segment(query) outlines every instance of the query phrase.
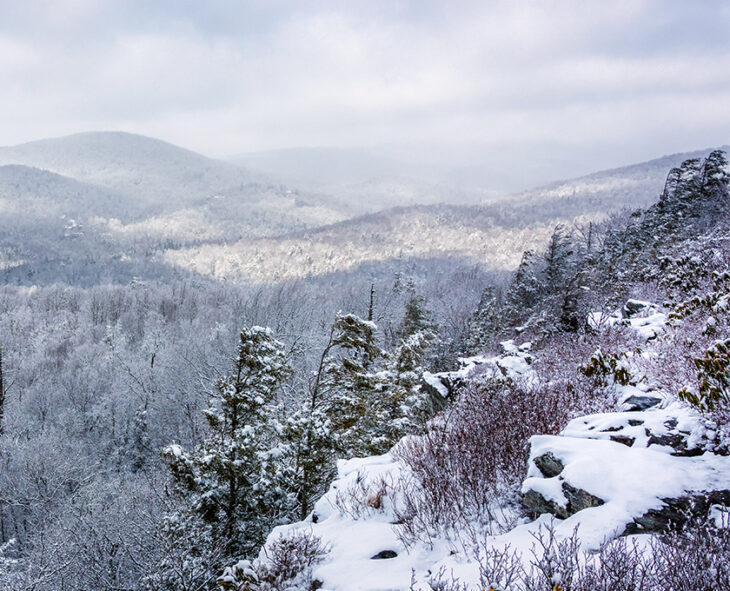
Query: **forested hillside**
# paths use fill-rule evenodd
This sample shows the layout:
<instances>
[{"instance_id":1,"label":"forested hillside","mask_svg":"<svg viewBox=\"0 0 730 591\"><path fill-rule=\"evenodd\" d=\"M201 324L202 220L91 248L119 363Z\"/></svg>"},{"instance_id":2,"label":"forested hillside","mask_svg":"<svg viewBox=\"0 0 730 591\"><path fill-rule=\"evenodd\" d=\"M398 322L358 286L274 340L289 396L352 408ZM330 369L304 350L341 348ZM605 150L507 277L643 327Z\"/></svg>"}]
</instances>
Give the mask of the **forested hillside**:
<instances>
[{"instance_id":1,"label":"forested hillside","mask_svg":"<svg viewBox=\"0 0 730 591\"><path fill-rule=\"evenodd\" d=\"M301 205L291 189L254 183L219 200L209 180L248 174L157 143L141 144L167 153L162 165L100 152L104 168L80 148L63 159L51 144L3 151L3 158L28 160L0 167L3 283L0 295L0 587L19 591L268 589L377 589L461 589L460 585L538 590L560 570L562 589L656 588L657 571L667 578L686 534L703 550L675 567L702 569L701 558L727 563L725 530L709 528L708 519L721 522L728 502L727 425L728 176L722 151L679 163L654 190L658 201L642 212L649 189L633 196L628 188L613 201L592 189L470 206L448 204L399 208L350 219L328 200ZM580 542L601 564L631 564L602 587L578 568ZM585 466L596 462L618 478L595 489ZM198 187L179 200L156 193L157 183ZM636 545L602 541L645 531L670 532L670 538L639 537ZM671 477L637 485L650 465L660 466ZM179 178L178 159L212 172ZM299 209L323 212L332 204L336 220L300 215ZM645 573L643 581L628 580L628 570ZM236 207L216 206L236 194ZM717 581L727 582L727 571L716 568Z\"/></svg>"},{"instance_id":2,"label":"forested hillside","mask_svg":"<svg viewBox=\"0 0 730 591\"><path fill-rule=\"evenodd\" d=\"M260 555L233 564L218 582L237 589L499 589L525 591L553 588L587 591L621 588L652 591L680 588L723 589L730 584L728 537L730 506L730 432L728 408L728 221L729 203L727 162L722 151L713 151L704 159L689 159L669 172L660 200L650 207L588 233L558 227L542 251L524 253L520 267L504 290L487 287L470 325L472 354L451 371L424 374L424 392L447 405L440 411L428 406L429 419L386 453L339 463L337 480L303 521L274 529ZM365 382L372 400L381 397L382 385ZM361 441L377 441L379 430L374 424ZM408 411L406 416L419 417L421 406Z\"/></svg>"},{"instance_id":3,"label":"forested hillside","mask_svg":"<svg viewBox=\"0 0 730 591\"><path fill-rule=\"evenodd\" d=\"M480 205L448 186L437 195L445 203L426 205L435 199L428 190L412 189L383 196L378 188L371 190L365 185L354 193L341 187L311 191L283 184L258 173L200 155L157 140L129 134L107 132L82 134L0 149L0 275L6 284L44 285L60 281L80 285L127 283L133 278L157 280L162 278L270 284L285 280L335 275L367 267L378 268L385 279L404 265L428 266L428 259L448 260L451 266L477 266L486 271L510 271L516 268L523 248L538 248L549 237L556 224L600 223L625 208L633 209L650 204L661 193L665 170L681 161L683 154L569 181L516 196L483 195ZM410 205L358 217L359 213L385 205Z\"/></svg>"}]
</instances>

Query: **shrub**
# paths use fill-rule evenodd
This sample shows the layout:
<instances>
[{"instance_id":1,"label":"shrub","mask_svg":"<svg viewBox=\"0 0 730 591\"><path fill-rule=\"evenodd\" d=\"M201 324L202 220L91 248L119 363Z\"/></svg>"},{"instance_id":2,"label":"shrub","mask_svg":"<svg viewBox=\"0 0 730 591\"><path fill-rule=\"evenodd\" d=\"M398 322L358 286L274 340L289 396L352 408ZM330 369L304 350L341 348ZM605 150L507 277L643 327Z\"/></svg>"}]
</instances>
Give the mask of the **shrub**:
<instances>
[{"instance_id":1,"label":"shrub","mask_svg":"<svg viewBox=\"0 0 730 591\"><path fill-rule=\"evenodd\" d=\"M393 453L408 469L401 485L402 497L396 508L400 534L405 544L418 540L429 543L440 534L463 544L470 543L474 535L484 530L496 533L510 526L517 516L518 489L526 470L525 448L529 437L536 433L555 434L584 406L575 390L565 383L518 384L510 380L493 379L484 383L467 386L452 406L433 422L423 436L406 439L394 449Z\"/></svg>"},{"instance_id":2,"label":"shrub","mask_svg":"<svg viewBox=\"0 0 730 591\"><path fill-rule=\"evenodd\" d=\"M296 589L309 590L312 586L312 568L323 560L329 552L329 548L323 544L321 539L310 531L297 531L287 535L283 535L266 545L263 550L265 558L259 561L257 572L259 580L259 591L291 591Z\"/></svg>"},{"instance_id":3,"label":"shrub","mask_svg":"<svg viewBox=\"0 0 730 591\"><path fill-rule=\"evenodd\" d=\"M217 584L221 590L250 591L308 591L313 588L312 568L324 559L329 550L322 542L320 538L309 531L295 531L287 535L283 534L263 547L263 557L253 564L247 560L239 561L236 565L226 568L224 572L217 580Z\"/></svg>"},{"instance_id":4,"label":"shrub","mask_svg":"<svg viewBox=\"0 0 730 591\"><path fill-rule=\"evenodd\" d=\"M569 538L557 539L552 523L533 534L535 541L530 556L526 559L508 547L484 549L479 552L480 588L504 591L547 591L559 589L563 591L661 591L690 589L698 591L714 591L730 589L730 525L726 518L717 523L712 519L692 519L680 530L675 530L661 536L652 536L644 545L635 539L619 538L605 543L597 553L582 552L576 530ZM442 569L433 577L429 584L434 591L464 591L469 588Z\"/></svg>"}]
</instances>

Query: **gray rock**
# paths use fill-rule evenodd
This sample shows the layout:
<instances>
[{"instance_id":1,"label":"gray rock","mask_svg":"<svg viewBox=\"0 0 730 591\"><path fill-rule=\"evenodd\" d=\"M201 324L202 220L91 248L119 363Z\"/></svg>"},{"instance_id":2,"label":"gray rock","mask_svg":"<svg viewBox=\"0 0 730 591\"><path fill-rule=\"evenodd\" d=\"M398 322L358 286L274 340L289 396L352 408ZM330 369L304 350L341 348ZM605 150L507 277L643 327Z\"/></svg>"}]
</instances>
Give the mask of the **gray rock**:
<instances>
[{"instance_id":1,"label":"gray rock","mask_svg":"<svg viewBox=\"0 0 730 591\"><path fill-rule=\"evenodd\" d=\"M677 498L662 498L663 505L659 508L650 510L627 525L622 535L632 535L640 533L663 533L675 528L681 530L691 518L705 518L708 514L711 505L719 505L730 507L730 490L719 490L692 494Z\"/></svg>"},{"instance_id":2,"label":"gray rock","mask_svg":"<svg viewBox=\"0 0 730 591\"><path fill-rule=\"evenodd\" d=\"M591 494L586 491L572 486L566 482L562 482L562 490L568 502L566 507L559 506L555 501L546 499L541 493L533 490L528 490L522 497L522 502L523 506L531 517L535 517L546 513L551 514L561 519L565 519L578 512L584 509L603 505L605 501Z\"/></svg>"},{"instance_id":3,"label":"gray rock","mask_svg":"<svg viewBox=\"0 0 730 591\"><path fill-rule=\"evenodd\" d=\"M566 482L563 482L562 486L563 492L568 500L568 507L567 507L569 515L574 514L582 510L603 505L605 501L584 490L573 487Z\"/></svg>"},{"instance_id":4,"label":"gray rock","mask_svg":"<svg viewBox=\"0 0 730 591\"><path fill-rule=\"evenodd\" d=\"M532 460L544 477L551 478L559 475L564 470L564 464L550 452L548 452Z\"/></svg>"},{"instance_id":5,"label":"gray rock","mask_svg":"<svg viewBox=\"0 0 730 591\"><path fill-rule=\"evenodd\" d=\"M399 555L395 551L391 550L383 550L370 558L374 560L385 559L390 559L395 558Z\"/></svg>"},{"instance_id":6,"label":"gray rock","mask_svg":"<svg viewBox=\"0 0 730 591\"><path fill-rule=\"evenodd\" d=\"M634 437L623 435L610 435L610 440L627 446L628 447L632 447L635 441Z\"/></svg>"},{"instance_id":7,"label":"gray rock","mask_svg":"<svg viewBox=\"0 0 730 591\"><path fill-rule=\"evenodd\" d=\"M652 396L646 396L632 395L622 402L627 405L630 412L641 411L657 406L662 402L663 399Z\"/></svg>"},{"instance_id":8,"label":"gray rock","mask_svg":"<svg viewBox=\"0 0 730 591\"><path fill-rule=\"evenodd\" d=\"M623 307L622 313L625 318L629 318L645 310L649 309L649 304L645 302L634 300L628 300Z\"/></svg>"},{"instance_id":9,"label":"gray rock","mask_svg":"<svg viewBox=\"0 0 730 591\"><path fill-rule=\"evenodd\" d=\"M562 507L553 501L545 499L541 493L533 490L529 490L522 495L521 502L530 517L535 518L542 514L551 514L561 519L569 517L566 508Z\"/></svg>"},{"instance_id":10,"label":"gray rock","mask_svg":"<svg viewBox=\"0 0 730 591\"><path fill-rule=\"evenodd\" d=\"M672 456L681 456L690 457L704 454L704 450L700 448L696 448L688 449L687 444L687 436L679 433L669 433L667 434L659 435L651 434L647 443L647 447L654 445L667 446L673 448Z\"/></svg>"}]
</instances>

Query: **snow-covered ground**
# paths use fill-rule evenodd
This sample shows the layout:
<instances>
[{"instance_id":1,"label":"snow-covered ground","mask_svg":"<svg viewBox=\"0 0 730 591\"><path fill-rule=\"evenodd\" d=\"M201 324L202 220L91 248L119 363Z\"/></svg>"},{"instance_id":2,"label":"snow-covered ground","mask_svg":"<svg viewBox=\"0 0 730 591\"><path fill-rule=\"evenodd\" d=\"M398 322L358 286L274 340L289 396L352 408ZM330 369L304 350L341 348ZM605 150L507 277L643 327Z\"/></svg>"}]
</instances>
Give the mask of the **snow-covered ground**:
<instances>
[{"instance_id":1,"label":"snow-covered ground","mask_svg":"<svg viewBox=\"0 0 730 591\"><path fill-rule=\"evenodd\" d=\"M276 528L266 544L296 531L310 531L329 547L329 554L311 573L326 591L362 591L431 590L439 575L454 578L471 589L481 589L477 554L489 550L513 550L527 567L540 551L536 539L550 527L558 541L576 535L583 551L595 552L606 542L621 535L631 535L641 546L648 543L650 533L644 533L646 518L665 507L664 499L687 497L697 493L730 488L730 457L709 453L716 435L693 409L648 386L645 379L637 384L615 385L617 408L631 410L582 416L569 422L559 435L535 435L530 439L528 470L521 489L528 517L520 517L513 528L498 535L484 534L477 551L465 540L430 539L429 543L403 541L398 518L403 491L398 485L408 477L407 468L390 454L339 462L338 476L306 521ZM425 375L426 382L445 397L454 383L506 375L518 380L536 380L529 343L518 345L506 340L499 355L464 358L458 371ZM621 324L635 331L650 346L666 329L666 315L654 304L632 300L621 310L604 319L592 314L596 330ZM727 512L718 506L711 513L719 518ZM630 401L639 399L646 403L642 409ZM549 507L548 511L529 511L530 507Z\"/></svg>"},{"instance_id":2,"label":"snow-covered ground","mask_svg":"<svg viewBox=\"0 0 730 591\"><path fill-rule=\"evenodd\" d=\"M557 539L570 538L576 530L584 551L595 551L605 542L622 534L628 525L652 509L661 508L663 498L677 498L692 492L726 488L730 482L730 458L707 453L691 457L677 457L672 447L652 442L671 432L689 431L690 446L709 436L696 416L679 403L663 409L584 416L571 421L559 436L535 435L530 442L530 464L522 490L539 492L547 500L564 507L569 503L564 493L563 482L589 493L602 501L602 505L583 509L561 520L545 513L532 521L525 518L504 535L484 536L482 550L510 548L520 554L527 563L532 559L537 535L551 523ZM316 534L330 549L328 556L313 572L314 579L322 581L323 589L331 591L384 591L416 589L430 591L433 580L439 572L447 573L475 589L479 588L479 567L473 555L452 542L437 539L434 544L416 543L407 548L398 534L397 513L393 508L398 502L397 484L405 469L391 454L381 456L343 461L338 465L338 478L316 505L312 515L306 521L276 528L268 541L301 529ZM564 466L560 474L547 478L538 468L534 460L549 452ZM635 438L631 445L610 438L618 436ZM391 558L376 558L384 553Z\"/></svg>"}]
</instances>

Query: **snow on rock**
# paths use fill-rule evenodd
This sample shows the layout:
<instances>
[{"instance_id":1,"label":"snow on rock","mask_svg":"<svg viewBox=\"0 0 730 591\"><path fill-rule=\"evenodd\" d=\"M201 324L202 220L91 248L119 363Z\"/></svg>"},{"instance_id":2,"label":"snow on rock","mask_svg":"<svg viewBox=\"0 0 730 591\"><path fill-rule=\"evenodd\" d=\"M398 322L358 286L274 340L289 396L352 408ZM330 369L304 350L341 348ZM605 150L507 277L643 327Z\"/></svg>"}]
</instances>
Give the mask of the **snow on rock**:
<instances>
[{"instance_id":1,"label":"snow on rock","mask_svg":"<svg viewBox=\"0 0 730 591\"><path fill-rule=\"evenodd\" d=\"M695 411L650 384L648 379L633 385L616 385L617 401L624 412L593 414L571 420L559 435L535 435L530 439L528 471L520 492L527 515L512 530L480 540L480 551L509 549L519 555L527 568L536 558L536 538L549 524L557 540L570 538L576 531L582 550L593 551L615 536L643 534L637 537L644 543L652 532L664 531L670 523L681 523L685 510L706 512L719 523L727 518L730 505L730 457L711 454L717 436ZM313 569L313 577L324 591L433 591L439 571L457 579L467 589L480 589L479 567L468 542L432 538L428 544L413 541L407 548L399 537L396 507L402 506L400 483L408 475L404 466L389 455L338 462L338 476L306 521L276 528L267 542L293 531L310 531L331 549L326 559ZM477 381L486 377L507 376L517 380L535 380L529 343L519 345L505 340L500 355L463 358L458 371L424 375L424 382L444 398L466 380ZM662 331L666 318L652 303L631 300L611 317L648 339ZM259 558L265 560L265 548Z\"/></svg>"},{"instance_id":2,"label":"snow on rock","mask_svg":"<svg viewBox=\"0 0 730 591\"><path fill-rule=\"evenodd\" d=\"M467 380L477 380L495 377L505 377L517 380L532 380L536 379L535 373L531 366L533 359L529 352L533 345L528 341L517 346L512 339L500 343L501 353L495 356L478 355L459 359L460 369L454 371L435 373L424 372L423 376L424 384L443 397L447 397Z\"/></svg>"},{"instance_id":3,"label":"snow on rock","mask_svg":"<svg viewBox=\"0 0 730 591\"><path fill-rule=\"evenodd\" d=\"M622 308L609 314L602 312L593 312L589 313L587 321L589 327L595 330L616 326L626 326L635 331L639 337L646 341L652 340L665 331L667 323L667 315L659 311L659 305L648 302L630 299Z\"/></svg>"},{"instance_id":4,"label":"snow on rock","mask_svg":"<svg viewBox=\"0 0 730 591\"><path fill-rule=\"evenodd\" d=\"M425 371L422 376L425 384L431 388L439 395L443 398L447 398L449 394L449 389L440 378L438 374L432 374L431 372Z\"/></svg>"},{"instance_id":5,"label":"snow on rock","mask_svg":"<svg viewBox=\"0 0 730 591\"><path fill-rule=\"evenodd\" d=\"M711 442L710 437L704 425L698 416L690 411L683 405L675 402L664 409L656 409L644 412L630 412L604 413L580 417L569 422L560 434L565 437L611 441L635 448L648 448L665 453L689 456L702 454Z\"/></svg>"},{"instance_id":6,"label":"snow on rock","mask_svg":"<svg viewBox=\"0 0 730 591\"><path fill-rule=\"evenodd\" d=\"M706 508L717 521L727 516L725 505L730 505L730 471L730 458L702 452L712 437L696 414L678 402L646 411L593 414L572 420L558 436L539 435L531 437L528 472L522 487L523 498L529 495L543 504L535 519L522 519L517 526L503 534L484 537L482 548L510 549L520 555L526 566L534 559L535 536L551 524L557 539L569 538L576 530L583 550L594 551L614 536L650 532L675 518L666 512L668 499L678 499L680 508L688 506L685 500L712 490L719 492L704 496ZM389 454L338 462L338 476L306 521L276 528L268 538L268 544L282 535L298 531L313 532L330 550L324 561L313 568L313 579L326 591L431 591L434 579L440 571L457 578L470 589L479 589L479 569L474 557L447 540L434 540L431 545L416 542L406 547L399 537L395 507L400 503L398 485L406 468ZM265 560L265 548L258 560Z\"/></svg>"},{"instance_id":7,"label":"snow on rock","mask_svg":"<svg viewBox=\"0 0 730 591\"><path fill-rule=\"evenodd\" d=\"M645 514L660 512L666 505L666 499L678 499L709 491L721 491L730 487L730 458L703 452L700 443L707 442L705 429L700 420L680 405L674 404L666 409L626 413L608 413L581 417L570 422L559 436L538 435L530 438L530 459L527 477L523 483L522 492L528 508L545 510L566 519L559 524L557 534L568 534L574 527L579 526L579 535L585 549L597 549L603 541L621 534L646 528L639 527ZM577 491L599 501L590 506L574 506Z\"/></svg>"}]
</instances>

